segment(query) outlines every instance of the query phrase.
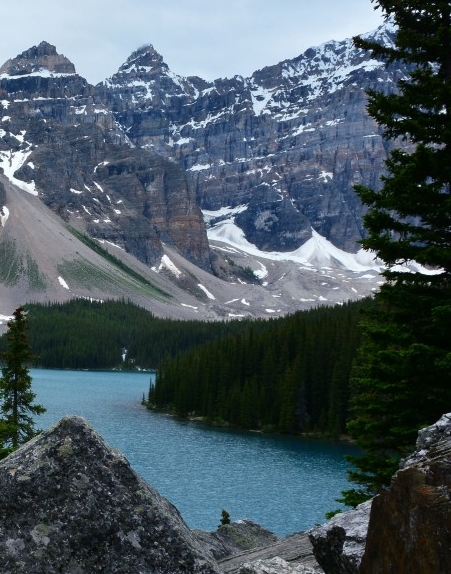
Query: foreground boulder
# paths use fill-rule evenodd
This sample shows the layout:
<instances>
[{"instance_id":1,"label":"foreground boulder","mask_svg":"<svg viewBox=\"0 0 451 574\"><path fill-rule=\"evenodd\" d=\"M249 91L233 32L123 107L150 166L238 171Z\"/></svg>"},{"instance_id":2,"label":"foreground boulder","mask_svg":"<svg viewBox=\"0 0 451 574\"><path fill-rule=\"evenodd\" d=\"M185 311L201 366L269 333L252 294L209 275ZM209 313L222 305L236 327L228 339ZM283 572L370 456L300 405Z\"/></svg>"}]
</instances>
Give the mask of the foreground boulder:
<instances>
[{"instance_id":1,"label":"foreground boulder","mask_svg":"<svg viewBox=\"0 0 451 574\"><path fill-rule=\"evenodd\" d=\"M402 462L389 487L386 491L352 511L338 515L325 524L310 531L309 536L316 558L326 574L450 574L451 567L451 413L447 413L436 423L420 431L414 453Z\"/></svg>"},{"instance_id":2,"label":"foreground boulder","mask_svg":"<svg viewBox=\"0 0 451 574\"><path fill-rule=\"evenodd\" d=\"M66 574L120 573L153 574L218 574L217 565L205 553L180 516L176 508L142 480L130 467L123 455L107 446L101 438L83 418L73 416L65 418L38 437L0 462L0 560L2 574L48 574L62 572Z\"/></svg>"},{"instance_id":3,"label":"foreground boulder","mask_svg":"<svg viewBox=\"0 0 451 574\"><path fill-rule=\"evenodd\" d=\"M366 547L360 570L361 574L449 574L451 570L451 413L445 415L435 424L420 431L415 452L412 456L402 462L400 470L396 473L388 490L374 498L370 517Z\"/></svg>"},{"instance_id":4,"label":"foreground boulder","mask_svg":"<svg viewBox=\"0 0 451 574\"><path fill-rule=\"evenodd\" d=\"M364 553L371 506L371 500L360 505L354 510L336 515L325 524L310 531L309 536L316 559L326 574L359 574L359 567Z\"/></svg>"}]
</instances>

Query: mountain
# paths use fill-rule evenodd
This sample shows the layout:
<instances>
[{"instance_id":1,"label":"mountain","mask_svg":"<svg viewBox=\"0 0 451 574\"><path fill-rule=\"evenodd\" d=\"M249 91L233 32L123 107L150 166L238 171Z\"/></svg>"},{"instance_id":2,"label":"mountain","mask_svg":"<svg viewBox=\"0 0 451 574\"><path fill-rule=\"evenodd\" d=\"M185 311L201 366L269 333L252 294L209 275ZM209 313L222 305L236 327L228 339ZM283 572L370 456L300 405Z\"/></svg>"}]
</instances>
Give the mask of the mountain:
<instances>
[{"instance_id":1,"label":"mountain","mask_svg":"<svg viewBox=\"0 0 451 574\"><path fill-rule=\"evenodd\" d=\"M21 54L0 68L0 87L8 97L2 102L9 115L3 117L2 124L7 140L3 148L9 160L1 162L6 175L21 187L33 192L39 190L41 199L67 222L93 237L116 243L145 263L153 264L162 253L162 241L175 244L200 267L209 268L208 245L201 213L187 184L183 170L160 157L130 146L124 131L117 125L113 114L99 102L94 88L76 74L73 66L62 56L57 55L55 47L44 42Z\"/></svg>"},{"instance_id":2,"label":"mountain","mask_svg":"<svg viewBox=\"0 0 451 574\"><path fill-rule=\"evenodd\" d=\"M234 219L249 241L262 250L291 251L299 247L312 236L312 228L339 248L354 253L357 249L356 241L362 238L362 207L352 188L352 184L361 183L377 187L387 154L387 142L383 141L380 130L366 112L366 88L390 89L407 72L401 68L386 68L384 63L373 59L367 52L355 49L350 39L309 49L299 57L257 71L249 79L238 76L209 83L197 78L184 78L173 74L153 47L146 46L133 53L117 73L99 86L106 103L135 146L156 152L184 167L193 181L198 202L202 209L214 211L226 206L248 206ZM387 44L392 43L394 31L387 24L367 36Z\"/></svg>"},{"instance_id":3,"label":"mountain","mask_svg":"<svg viewBox=\"0 0 451 574\"><path fill-rule=\"evenodd\" d=\"M378 286L380 265L359 250L357 241L363 237L363 208L351 186L357 182L377 187L390 146L366 111L365 89L376 87L390 92L407 72L402 66L387 67L346 40L311 48L298 57L255 72L250 78L237 77L209 82L197 77L184 78L171 72L161 56L150 44L135 51L112 77L94 87L76 73L74 65L46 41L7 61L0 69L0 248L5 262L0 265L1 313L10 313L14 305L25 300L59 300L72 296L127 296L162 315L213 318L240 316L272 316L325 302L333 303L366 295ZM105 281L87 271L89 289L78 273L68 273L66 264L81 253L91 269L111 263L95 246L101 246L140 274L170 296L164 304L115 278ZM367 36L389 44L393 40L393 29L387 24ZM17 266L7 264L12 244L16 249ZM30 269L36 270L41 280L33 283ZM18 218L19 203L26 216Z\"/></svg>"}]
</instances>

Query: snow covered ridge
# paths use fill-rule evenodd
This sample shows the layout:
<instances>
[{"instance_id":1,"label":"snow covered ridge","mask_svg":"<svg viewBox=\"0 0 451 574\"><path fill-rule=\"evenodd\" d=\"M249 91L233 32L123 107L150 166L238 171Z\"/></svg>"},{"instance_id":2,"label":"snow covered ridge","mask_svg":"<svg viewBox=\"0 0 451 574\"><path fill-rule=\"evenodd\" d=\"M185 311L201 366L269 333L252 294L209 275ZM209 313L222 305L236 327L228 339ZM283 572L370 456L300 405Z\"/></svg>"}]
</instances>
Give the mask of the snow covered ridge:
<instances>
[{"instance_id":1,"label":"snow covered ridge","mask_svg":"<svg viewBox=\"0 0 451 574\"><path fill-rule=\"evenodd\" d=\"M386 66L384 62L371 58L369 53L355 48L352 39L339 40L332 40L310 48L297 57L272 66L268 66L255 72L248 78L237 75L232 78L219 78L211 82L205 82L204 89L198 89L190 79L171 72L161 56L151 45L145 46L133 53L127 61L121 66L116 74L101 83L111 88L129 86L133 91L133 100L135 104L161 99L160 87L151 77L151 73L158 69L161 75L172 81L173 89L166 96L184 95L192 102L215 92L219 94L224 92L224 87L230 84L239 86L249 94L249 102L256 116L269 113L269 109L285 105L280 94L289 89L304 87L309 93L305 100L311 100L326 92L332 93L341 87L345 81L359 70L371 71L377 68ZM393 45L393 34L396 30L389 21L373 31L363 34L362 37L380 42L386 45ZM270 86L264 79L268 72L281 65L282 84ZM203 127L218 120L224 111L217 116L207 117L203 122Z\"/></svg>"},{"instance_id":2,"label":"snow covered ridge","mask_svg":"<svg viewBox=\"0 0 451 574\"><path fill-rule=\"evenodd\" d=\"M12 74L4 73L0 74L0 80L5 79L20 79L28 77L58 78L68 77L73 76L78 74L74 73L59 73L53 72L45 68L40 68L40 69L32 72L17 74Z\"/></svg>"},{"instance_id":3,"label":"snow covered ridge","mask_svg":"<svg viewBox=\"0 0 451 574\"><path fill-rule=\"evenodd\" d=\"M243 231L235 224L234 215L245 210L247 206L240 206L236 208L222 208L217 211L203 211L205 221L214 223L207 231L208 240L224 243L236 250L265 259L277 261L291 261L305 268L323 268L327 267L342 268L357 273L372 271L380 274L385 268L383 262L375 257L374 253L361 249L356 253L349 253L338 248L312 228L312 237L295 251L287 252L268 252L260 250L246 239ZM417 272L430 275L440 273L440 270L428 270L415 262L411 262L407 265L402 263L392 269L407 272ZM264 279L266 270L262 269L256 273Z\"/></svg>"},{"instance_id":4,"label":"snow covered ridge","mask_svg":"<svg viewBox=\"0 0 451 574\"><path fill-rule=\"evenodd\" d=\"M242 230L236 225L234 216L248 208L244 205L234 208L222 208L217 211L203 211L204 219L214 224L207 231L208 241L216 241L225 243L231 247L249 254L266 259L278 261L292 261L306 267L338 266L356 272L363 272L372 269L378 273L383 269L382 262L376 260L374 255L362 249L355 254L348 253L338 248L318 233L312 228L312 237L296 250L291 252L268 252L260 250L254 245L248 242Z\"/></svg>"},{"instance_id":5,"label":"snow covered ridge","mask_svg":"<svg viewBox=\"0 0 451 574\"><path fill-rule=\"evenodd\" d=\"M209 241L216 241L224 243L237 250L265 259L277 261L291 261L307 268L330 266L343 268L358 273L370 270L380 273L383 268L382 264L374 258L374 255L361 249L356 254L348 253L336 247L330 242L312 229L312 237L296 250L291 252L268 252L259 250L256 246L248 242L243 232L231 219L227 219L208 229L207 233Z\"/></svg>"}]
</instances>

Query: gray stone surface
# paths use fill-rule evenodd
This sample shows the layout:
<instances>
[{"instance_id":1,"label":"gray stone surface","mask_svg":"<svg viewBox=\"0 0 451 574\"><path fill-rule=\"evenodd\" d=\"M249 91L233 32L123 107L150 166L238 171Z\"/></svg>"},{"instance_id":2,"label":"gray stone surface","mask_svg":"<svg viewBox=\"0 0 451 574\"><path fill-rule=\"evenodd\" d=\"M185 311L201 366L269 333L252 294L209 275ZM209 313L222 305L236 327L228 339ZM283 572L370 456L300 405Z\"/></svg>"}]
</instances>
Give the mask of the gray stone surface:
<instances>
[{"instance_id":1,"label":"gray stone surface","mask_svg":"<svg viewBox=\"0 0 451 574\"><path fill-rule=\"evenodd\" d=\"M182 519L177 509L135 474L122 454L108 447L97 433L81 417L66 417L37 438L25 445L0 463L0 567L3 574L50 574L61 572L68 574L93 574L97 572L112 574L218 574L217 565L203 550Z\"/></svg>"},{"instance_id":2,"label":"gray stone surface","mask_svg":"<svg viewBox=\"0 0 451 574\"><path fill-rule=\"evenodd\" d=\"M425 457L428 453L429 449L441 441L451 437L451 413L446 413L435 423L420 430L418 434L415 451L407 458L402 460L400 464L400 469L407 468L419 462L423 462Z\"/></svg>"},{"instance_id":3,"label":"gray stone surface","mask_svg":"<svg viewBox=\"0 0 451 574\"><path fill-rule=\"evenodd\" d=\"M14 177L25 183L33 182L41 200L71 225L94 238L108 241L124 249L149 266L154 265L163 255L163 242L176 248L189 260L204 269L210 270L210 254L202 214L196 203L195 192L189 184L183 168L147 150L136 149L116 119L114 113L100 98L95 87L76 74L73 64L57 52L55 46L42 42L5 63L1 69L0 89L2 94L1 111L7 105L8 115L3 123L0 150L28 152L26 161L16 171Z\"/></svg>"},{"instance_id":4,"label":"gray stone surface","mask_svg":"<svg viewBox=\"0 0 451 574\"><path fill-rule=\"evenodd\" d=\"M199 204L204 208L214 210L224 206L250 205L237 219L249 241L266 250L291 251L303 244L313 228L340 248L355 252L363 231L362 220L363 209L351 186L357 183L378 186L388 149L379 129L366 112L366 89L390 90L406 71L401 67L386 68L384 61L376 63L369 53L354 48L351 39L311 48L297 57L256 71L248 79L238 76L207 82L199 78L186 78L174 75L152 45L144 46L132 54L114 75L97 88L135 145L151 149L183 166L192 180ZM392 42L392 32L383 26L372 38L385 43Z\"/></svg>"},{"instance_id":5,"label":"gray stone surface","mask_svg":"<svg viewBox=\"0 0 451 574\"><path fill-rule=\"evenodd\" d=\"M239 553L219 560L219 567L224 574L240 574L243 568L251 572L253 568L258 572L267 572L273 574L285 574L293 572L305 572L318 574L322 574L323 571L314 557L313 552L312 545L306 532L298 532L280 539L274 543Z\"/></svg>"},{"instance_id":6,"label":"gray stone surface","mask_svg":"<svg viewBox=\"0 0 451 574\"><path fill-rule=\"evenodd\" d=\"M216 560L222 559L254 549L271 545L279 540L275 534L250 520L245 519L236 521L226 525L221 525L215 532L207 532L194 529L193 533Z\"/></svg>"},{"instance_id":7,"label":"gray stone surface","mask_svg":"<svg viewBox=\"0 0 451 574\"><path fill-rule=\"evenodd\" d=\"M313 547L315 558L327 574L359 574L359 568L365 548L366 538L372 501L368 501L358 506L355 510L337 514L325 524L309 531L309 537Z\"/></svg>"},{"instance_id":8,"label":"gray stone surface","mask_svg":"<svg viewBox=\"0 0 451 574\"><path fill-rule=\"evenodd\" d=\"M299 564L293 565L278 557L267 560L259 560L253 563L246 563L239 569L239 574L321 574L323 570L316 568Z\"/></svg>"}]
</instances>

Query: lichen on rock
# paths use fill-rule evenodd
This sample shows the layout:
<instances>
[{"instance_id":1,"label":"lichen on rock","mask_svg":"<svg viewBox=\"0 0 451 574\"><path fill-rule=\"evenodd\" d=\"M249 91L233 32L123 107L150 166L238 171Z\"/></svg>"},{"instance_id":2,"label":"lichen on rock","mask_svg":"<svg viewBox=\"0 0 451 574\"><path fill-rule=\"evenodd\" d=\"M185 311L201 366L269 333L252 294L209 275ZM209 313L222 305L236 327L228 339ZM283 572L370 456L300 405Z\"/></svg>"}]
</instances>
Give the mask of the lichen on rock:
<instances>
[{"instance_id":1,"label":"lichen on rock","mask_svg":"<svg viewBox=\"0 0 451 574\"><path fill-rule=\"evenodd\" d=\"M158 574L218 574L217 565L205 552L182 519L177 509L135 473L124 456L108 446L90 425L81 417L72 416L65 418L0 462L0 555L1 571L5 574L49 574L59 572L75 574L91 574L96 572Z\"/></svg>"}]
</instances>

